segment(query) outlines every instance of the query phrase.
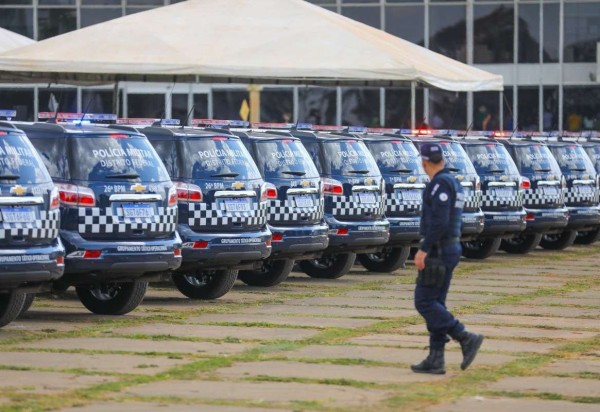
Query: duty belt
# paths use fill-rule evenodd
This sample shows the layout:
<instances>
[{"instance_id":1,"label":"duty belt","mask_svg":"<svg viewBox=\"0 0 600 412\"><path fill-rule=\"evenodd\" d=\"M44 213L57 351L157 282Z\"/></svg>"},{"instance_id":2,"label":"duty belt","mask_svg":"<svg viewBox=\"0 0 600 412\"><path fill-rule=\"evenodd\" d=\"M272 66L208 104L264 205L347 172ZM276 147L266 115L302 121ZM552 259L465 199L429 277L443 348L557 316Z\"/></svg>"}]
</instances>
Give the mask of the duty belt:
<instances>
[{"instance_id":1,"label":"duty belt","mask_svg":"<svg viewBox=\"0 0 600 412\"><path fill-rule=\"evenodd\" d=\"M460 242L460 238L458 237L453 237L449 238L441 239L439 243L440 247L444 247L447 246Z\"/></svg>"}]
</instances>

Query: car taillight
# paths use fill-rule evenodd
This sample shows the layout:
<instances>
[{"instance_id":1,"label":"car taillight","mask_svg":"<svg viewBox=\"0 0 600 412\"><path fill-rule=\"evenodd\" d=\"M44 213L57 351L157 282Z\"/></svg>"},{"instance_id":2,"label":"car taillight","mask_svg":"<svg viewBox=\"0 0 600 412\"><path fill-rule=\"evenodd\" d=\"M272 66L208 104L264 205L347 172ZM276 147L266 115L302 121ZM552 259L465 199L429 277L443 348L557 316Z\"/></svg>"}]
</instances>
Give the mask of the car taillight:
<instances>
[{"instance_id":1,"label":"car taillight","mask_svg":"<svg viewBox=\"0 0 600 412\"><path fill-rule=\"evenodd\" d=\"M83 258L86 259L97 259L101 257L102 251L100 250L85 250L83 254Z\"/></svg>"},{"instance_id":2,"label":"car taillight","mask_svg":"<svg viewBox=\"0 0 600 412\"><path fill-rule=\"evenodd\" d=\"M60 205L60 199L59 190L55 187L51 190L50 197L50 209L53 210L57 209Z\"/></svg>"},{"instance_id":3,"label":"car taillight","mask_svg":"<svg viewBox=\"0 0 600 412\"><path fill-rule=\"evenodd\" d=\"M531 183L529 179L525 177L521 177L520 185L520 189L523 190L532 188L531 187Z\"/></svg>"},{"instance_id":4,"label":"car taillight","mask_svg":"<svg viewBox=\"0 0 600 412\"><path fill-rule=\"evenodd\" d=\"M93 207L96 203L94 192L90 188L67 184L56 184L58 190L60 203L66 206L87 207Z\"/></svg>"},{"instance_id":5,"label":"car taillight","mask_svg":"<svg viewBox=\"0 0 600 412\"><path fill-rule=\"evenodd\" d=\"M325 195L329 195L338 196L343 195L343 188L342 183L336 180L328 178L324 178L322 179L323 185L323 191Z\"/></svg>"},{"instance_id":6,"label":"car taillight","mask_svg":"<svg viewBox=\"0 0 600 412\"><path fill-rule=\"evenodd\" d=\"M200 187L196 185L182 182L175 182L175 186L177 195L178 202L191 203L197 203L203 201L203 195Z\"/></svg>"},{"instance_id":7,"label":"car taillight","mask_svg":"<svg viewBox=\"0 0 600 412\"><path fill-rule=\"evenodd\" d=\"M56 258L56 264L59 265L64 265L64 257L62 256L60 256Z\"/></svg>"},{"instance_id":8,"label":"car taillight","mask_svg":"<svg viewBox=\"0 0 600 412\"><path fill-rule=\"evenodd\" d=\"M343 236L348 235L349 231L349 229L347 228L338 228L337 231L337 235L341 235Z\"/></svg>"},{"instance_id":9,"label":"car taillight","mask_svg":"<svg viewBox=\"0 0 600 412\"><path fill-rule=\"evenodd\" d=\"M531 213L528 213L525 218L526 221L531 221L535 220L535 215Z\"/></svg>"},{"instance_id":10,"label":"car taillight","mask_svg":"<svg viewBox=\"0 0 600 412\"><path fill-rule=\"evenodd\" d=\"M177 248L176 247L173 251L174 257L180 257L182 256L182 252L181 249Z\"/></svg>"},{"instance_id":11,"label":"car taillight","mask_svg":"<svg viewBox=\"0 0 600 412\"><path fill-rule=\"evenodd\" d=\"M273 233L272 237L272 241L274 242L278 242L283 240L283 234L281 233Z\"/></svg>"},{"instance_id":12,"label":"car taillight","mask_svg":"<svg viewBox=\"0 0 600 412\"><path fill-rule=\"evenodd\" d=\"M168 197L168 206L173 206L177 205L178 199L177 188L174 186L173 186L169 188Z\"/></svg>"},{"instance_id":13,"label":"car taillight","mask_svg":"<svg viewBox=\"0 0 600 412\"><path fill-rule=\"evenodd\" d=\"M261 188L261 202L267 201L269 199L277 199L278 195L276 187L272 184L267 182L266 181Z\"/></svg>"}]
</instances>

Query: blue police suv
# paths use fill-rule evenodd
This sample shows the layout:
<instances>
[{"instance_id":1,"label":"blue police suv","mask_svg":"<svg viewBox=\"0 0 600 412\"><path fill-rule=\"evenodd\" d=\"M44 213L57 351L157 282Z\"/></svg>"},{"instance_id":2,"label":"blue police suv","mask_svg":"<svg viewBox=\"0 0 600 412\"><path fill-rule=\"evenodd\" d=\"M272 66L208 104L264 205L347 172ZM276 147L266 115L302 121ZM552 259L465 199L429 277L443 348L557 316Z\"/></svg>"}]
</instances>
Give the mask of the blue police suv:
<instances>
[{"instance_id":1,"label":"blue police suv","mask_svg":"<svg viewBox=\"0 0 600 412\"><path fill-rule=\"evenodd\" d=\"M329 227L329 246L320 257L301 261L298 266L308 275L315 278L338 278L347 273L355 262L357 253L376 253L389 241L389 223L385 217L384 181L373 157L361 138L353 135L334 135L323 131L342 131L339 127L315 127L316 130L272 130L268 133L299 138L313 160L322 179L324 199L325 220Z\"/></svg>"},{"instance_id":2,"label":"blue police suv","mask_svg":"<svg viewBox=\"0 0 600 412\"><path fill-rule=\"evenodd\" d=\"M591 132L586 135L581 143L587 154L594 165L598 178L598 187L600 187L600 137L597 132ZM575 243L580 244L592 244L600 239L600 226L584 232L578 232Z\"/></svg>"},{"instance_id":3,"label":"blue police suv","mask_svg":"<svg viewBox=\"0 0 600 412\"><path fill-rule=\"evenodd\" d=\"M66 249L65 275L53 285L60 290L75 285L78 298L92 313L118 315L128 313L139 305L145 295L147 280L162 276L181 265L181 241L176 231L177 215L177 197L176 190L160 159L146 137L138 133L112 130L80 121L69 123L69 119L113 119L113 115L51 114L42 113L40 118L54 117L67 123L45 123L19 124L18 127L25 131L44 162L59 191L61 215L60 235Z\"/></svg>"},{"instance_id":4,"label":"blue police suv","mask_svg":"<svg viewBox=\"0 0 600 412\"><path fill-rule=\"evenodd\" d=\"M52 281L59 279L63 275L65 250L58 236L60 220L59 195L47 171L37 153L24 133L8 122L0 122L0 310L0 326L6 325L27 309L33 301L35 293L49 290ZM13 117L15 112L1 110L0 116Z\"/></svg>"},{"instance_id":5,"label":"blue police suv","mask_svg":"<svg viewBox=\"0 0 600 412\"><path fill-rule=\"evenodd\" d=\"M207 130L189 127L168 127L157 125L135 129L146 135L162 159L177 188L179 207L178 231L183 241L183 262L181 268L173 273L172 279L179 291L191 299L216 299L226 294L233 286L237 278L239 269L254 269L262 265L262 261L271 254L271 233L267 227L268 188L241 139L225 130ZM131 126L110 126L128 130Z\"/></svg>"}]
</instances>

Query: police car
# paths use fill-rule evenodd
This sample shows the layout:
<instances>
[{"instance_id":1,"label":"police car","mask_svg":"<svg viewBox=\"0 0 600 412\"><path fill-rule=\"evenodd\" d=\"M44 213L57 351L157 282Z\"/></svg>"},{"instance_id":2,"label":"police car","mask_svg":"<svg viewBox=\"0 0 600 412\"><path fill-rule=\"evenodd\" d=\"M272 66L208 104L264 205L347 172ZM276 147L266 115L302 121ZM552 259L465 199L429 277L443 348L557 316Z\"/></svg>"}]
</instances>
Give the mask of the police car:
<instances>
[{"instance_id":1,"label":"police car","mask_svg":"<svg viewBox=\"0 0 600 412\"><path fill-rule=\"evenodd\" d=\"M510 239L518 235L526 229L526 213L523 207L523 194L526 184L508 151L502 144L491 138L492 134L476 132L459 140L472 162L481 181L482 199L481 207L484 213L485 219L484 229L476 241L466 243L467 248L472 246L472 250L468 251L473 257L484 258L496 252L501 245L502 239ZM524 254L537 246L541 237L538 236L529 246L529 250L523 248L519 251Z\"/></svg>"},{"instance_id":2,"label":"police car","mask_svg":"<svg viewBox=\"0 0 600 412\"><path fill-rule=\"evenodd\" d=\"M63 275L65 250L58 236L60 223L59 194L41 160L25 134L10 123L0 121L0 310L0 326L4 326L28 309L35 297L35 293L49 290L51 282L58 279ZM16 116L16 111L0 110L0 117L10 118Z\"/></svg>"},{"instance_id":3,"label":"police car","mask_svg":"<svg viewBox=\"0 0 600 412\"><path fill-rule=\"evenodd\" d=\"M183 262L181 268L172 275L172 279L179 291L191 299L215 299L224 295L233 287L238 275L238 269L254 269L261 266L262 261L271 254L271 233L267 227L268 187L263 180L258 169L240 138L225 130L206 130L188 127L173 127L159 125L134 128L146 135L162 159L177 188L179 207L178 231L183 241ZM141 119L119 119L120 124L109 127L128 131L133 127L124 124L140 124Z\"/></svg>"},{"instance_id":4,"label":"police car","mask_svg":"<svg viewBox=\"0 0 600 412\"><path fill-rule=\"evenodd\" d=\"M587 132L583 139L578 139L593 163L599 180L600 180L600 135L596 132ZM578 232L575 243L582 244L592 244L600 239L600 227L584 232Z\"/></svg>"},{"instance_id":5,"label":"police car","mask_svg":"<svg viewBox=\"0 0 600 412\"><path fill-rule=\"evenodd\" d=\"M339 127L300 125L261 124L261 129L267 129L269 134L299 138L317 167L323 184L325 220L329 227L329 246L319 258L301 261L298 266L303 271L313 278L338 278L347 273L355 262L357 253L377 253L389 239L389 223L385 217L384 181L373 157L361 138L351 135L337 135L323 132L342 131ZM276 130L286 127L290 130Z\"/></svg>"},{"instance_id":6,"label":"police car","mask_svg":"<svg viewBox=\"0 0 600 412\"><path fill-rule=\"evenodd\" d=\"M114 119L115 115L40 113L40 118L50 118L50 123L19 124L18 127L26 132L49 171L59 192L61 215L60 235L67 251L65 276L53 285L59 290L75 285L77 295L85 307L94 313L116 315L125 314L136 308L143 299L147 286L147 280L163 275L181 265L181 241L176 231L177 215L177 192L156 152L145 137L139 133L113 130L87 123L88 121Z\"/></svg>"},{"instance_id":7,"label":"police car","mask_svg":"<svg viewBox=\"0 0 600 412\"><path fill-rule=\"evenodd\" d=\"M523 198L523 203L526 213L526 229L521 234L502 241L501 248L509 253L526 253L536 247L544 236L558 236L568 223L569 212L564 205L563 189L565 183L559 166L548 147L542 142L533 140L518 132L514 135L501 132L494 132L495 139L507 149L516 165L522 180Z\"/></svg>"},{"instance_id":8,"label":"police car","mask_svg":"<svg viewBox=\"0 0 600 412\"><path fill-rule=\"evenodd\" d=\"M470 258L481 258L489 256L490 252L494 247L495 240L489 239L478 239L484 228L484 215L481 209L482 196L480 179L471 161L459 142L447 136L450 132L446 131L424 130L401 130L400 133L406 135L419 147L426 142L435 142L442 146L445 165L461 184L465 197L462 221L462 231L461 236L463 248L463 255Z\"/></svg>"}]
</instances>

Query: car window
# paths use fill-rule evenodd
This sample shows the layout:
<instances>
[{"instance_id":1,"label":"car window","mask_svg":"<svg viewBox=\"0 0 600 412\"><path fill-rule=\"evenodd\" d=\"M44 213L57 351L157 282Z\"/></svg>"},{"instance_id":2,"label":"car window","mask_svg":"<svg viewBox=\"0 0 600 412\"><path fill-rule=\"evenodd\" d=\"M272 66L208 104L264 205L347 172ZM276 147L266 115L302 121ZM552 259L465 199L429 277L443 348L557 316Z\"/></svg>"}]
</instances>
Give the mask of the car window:
<instances>
[{"instance_id":1,"label":"car window","mask_svg":"<svg viewBox=\"0 0 600 412\"><path fill-rule=\"evenodd\" d=\"M73 136L71 174L73 179L89 181L103 181L112 177L116 178L120 175L138 175L144 181L160 182L171 180L160 158L145 136L138 136L123 134L109 134L111 135L81 136Z\"/></svg>"},{"instance_id":2,"label":"car window","mask_svg":"<svg viewBox=\"0 0 600 412\"><path fill-rule=\"evenodd\" d=\"M561 174L561 170L552 153L548 147L542 144L533 144L529 145L514 145L515 155L515 161L522 175L531 175L539 173L553 173L558 175Z\"/></svg>"},{"instance_id":3,"label":"car window","mask_svg":"<svg viewBox=\"0 0 600 412\"><path fill-rule=\"evenodd\" d=\"M376 175L380 174L377 164L370 152L362 141L351 139L346 140L337 140L327 141L323 143L324 151L324 157L328 163L330 168L331 175L348 175L353 176L368 175Z\"/></svg>"},{"instance_id":4,"label":"car window","mask_svg":"<svg viewBox=\"0 0 600 412\"><path fill-rule=\"evenodd\" d=\"M66 147L66 139L62 137L58 138L42 137L44 138L32 138L31 141L48 171L52 179L65 180L70 178L68 163L68 159Z\"/></svg>"},{"instance_id":5,"label":"car window","mask_svg":"<svg viewBox=\"0 0 600 412\"><path fill-rule=\"evenodd\" d=\"M460 144L456 142L440 141L439 143L442 149L446 167L457 173L468 174L476 174L475 168Z\"/></svg>"},{"instance_id":6,"label":"car window","mask_svg":"<svg viewBox=\"0 0 600 412\"><path fill-rule=\"evenodd\" d=\"M267 178L291 178L295 176L300 176L306 178L312 178L319 177L319 173L308 152L299 141L290 139L280 139L282 140L262 141L256 142L257 158L257 164L263 175Z\"/></svg>"},{"instance_id":7,"label":"car window","mask_svg":"<svg viewBox=\"0 0 600 412\"><path fill-rule=\"evenodd\" d=\"M501 174L518 175L519 172L507 149L503 145L491 143L486 143L484 144L465 144L464 147L475 167L478 174L491 174L496 173Z\"/></svg>"},{"instance_id":8,"label":"car window","mask_svg":"<svg viewBox=\"0 0 600 412\"><path fill-rule=\"evenodd\" d=\"M400 140L388 140L379 142L372 141L366 142L367 146L375 159L379 168L382 173L397 173L401 171L414 174L425 174L420 160L418 151L412 142Z\"/></svg>"},{"instance_id":9,"label":"car window","mask_svg":"<svg viewBox=\"0 0 600 412\"><path fill-rule=\"evenodd\" d=\"M51 182L50 176L36 150L26 136L22 134L9 133L7 134L0 134L0 176L3 176L10 181L14 179L18 184L34 184L47 183Z\"/></svg>"},{"instance_id":10,"label":"car window","mask_svg":"<svg viewBox=\"0 0 600 412\"><path fill-rule=\"evenodd\" d=\"M211 138L195 138L185 139L181 141L182 147L180 152L181 156L181 175L186 178L201 179L227 177L241 179L257 179L261 178L260 174L257 167L245 146L239 139L222 136L216 136Z\"/></svg>"},{"instance_id":11,"label":"car window","mask_svg":"<svg viewBox=\"0 0 600 412\"><path fill-rule=\"evenodd\" d=\"M594 145L592 146L586 146L584 147L587 153L595 167L597 173L600 172L600 146L598 145Z\"/></svg>"},{"instance_id":12,"label":"car window","mask_svg":"<svg viewBox=\"0 0 600 412\"><path fill-rule=\"evenodd\" d=\"M176 140L151 140L151 143L162 161L169 175L173 178L179 177L178 162L176 146Z\"/></svg>"},{"instance_id":13,"label":"car window","mask_svg":"<svg viewBox=\"0 0 600 412\"><path fill-rule=\"evenodd\" d=\"M303 145L307 151L318 171L321 175L323 172L322 165L320 155L320 145L316 142L311 142L309 143L303 143Z\"/></svg>"},{"instance_id":14,"label":"car window","mask_svg":"<svg viewBox=\"0 0 600 412\"><path fill-rule=\"evenodd\" d=\"M569 145L550 146L550 149L554 155L560 167L564 174L569 174L575 172L584 172L592 174L595 174L594 166L582 146L574 144L567 144Z\"/></svg>"}]
</instances>

